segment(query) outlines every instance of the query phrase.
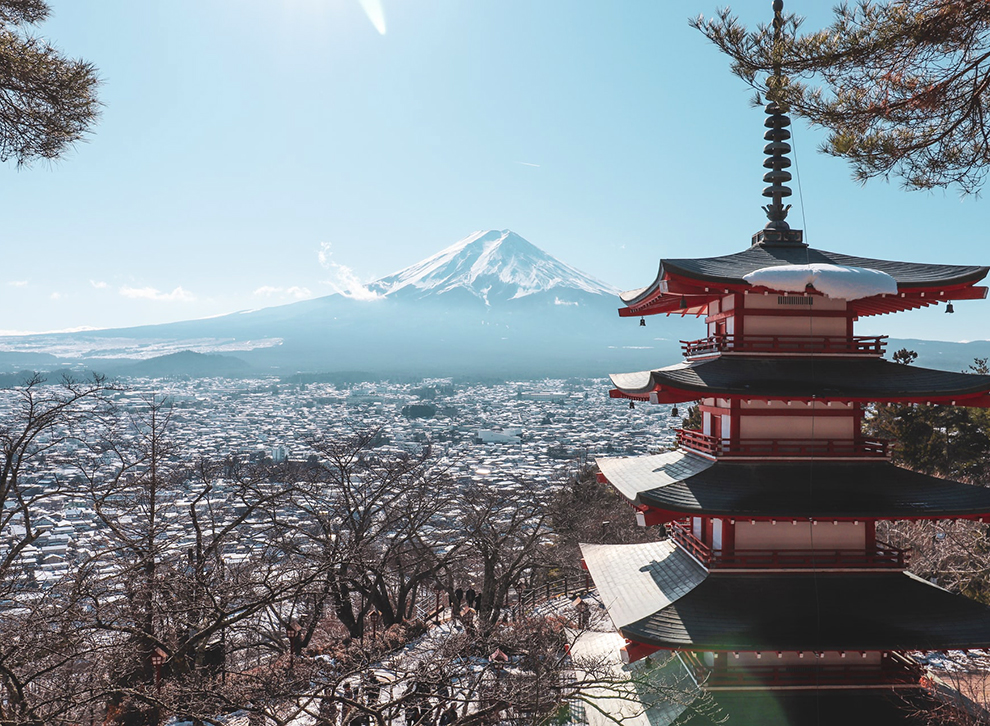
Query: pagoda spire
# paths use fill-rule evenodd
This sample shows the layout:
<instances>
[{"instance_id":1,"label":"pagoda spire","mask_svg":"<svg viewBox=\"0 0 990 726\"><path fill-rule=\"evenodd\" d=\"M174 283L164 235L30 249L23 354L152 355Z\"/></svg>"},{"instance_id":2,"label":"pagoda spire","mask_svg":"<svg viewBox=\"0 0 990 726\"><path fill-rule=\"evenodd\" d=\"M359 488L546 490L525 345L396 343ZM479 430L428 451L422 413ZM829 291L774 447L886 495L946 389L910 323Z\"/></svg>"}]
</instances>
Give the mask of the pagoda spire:
<instances>
[{"instance_id":1,"label":"pagoda spire","mask_svg":"<svg viewBox=\"0 0 990 726\"><path fill-rule=\"evenodd\" d=\"M767 103L765 110L767 117L764 124L767 128L763 138L768 142L763 150L767 156L762 166L769 170L764 174L763 181L771 185L763 189L762 195L770 199L770 203L763 208L769 220L763 230L753 237L753 244L802 244L802 233L798 230L792 230L786 220L791 205L785 205L783 200L792 195L792 190L785 184L793 178L787 170L792 164L788 156L792 148L787 141L792 136L788 128L792 120L785 114L786 106L779 98L785 81L782 71L783 0L774 0L773 39L772 55L773 61L772 74L767 80Z\"/></svg>"}]
</instances>

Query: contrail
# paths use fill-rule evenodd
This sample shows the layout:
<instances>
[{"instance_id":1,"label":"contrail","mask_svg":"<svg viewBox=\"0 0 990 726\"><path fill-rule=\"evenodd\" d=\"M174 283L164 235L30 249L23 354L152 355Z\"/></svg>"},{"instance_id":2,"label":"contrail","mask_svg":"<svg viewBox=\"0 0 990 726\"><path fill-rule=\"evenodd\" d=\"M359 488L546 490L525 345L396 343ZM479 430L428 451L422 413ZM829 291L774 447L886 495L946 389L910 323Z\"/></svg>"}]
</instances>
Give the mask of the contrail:
<instances>
[{"instance_id":1,"label":"contrail","mask_svg":"<svg viewBox=\"0 0 990 726\"><path fill-rule=\"evenodd\" d=\"M515 163L522 165L539 168L542 166L539 164L532 163L521 161L516 161Z\"/></svg>"}]
</instances>

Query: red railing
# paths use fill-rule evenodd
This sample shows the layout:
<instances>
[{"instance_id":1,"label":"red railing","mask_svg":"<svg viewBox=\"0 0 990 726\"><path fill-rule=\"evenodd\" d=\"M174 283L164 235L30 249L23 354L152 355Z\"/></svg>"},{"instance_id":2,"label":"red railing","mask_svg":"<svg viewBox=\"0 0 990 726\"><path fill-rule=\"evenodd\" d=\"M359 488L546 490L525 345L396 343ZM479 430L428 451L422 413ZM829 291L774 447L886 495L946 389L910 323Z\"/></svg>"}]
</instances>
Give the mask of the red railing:
<instances>
[{"instance_id":1,"label":"red railing","mask_svg":"<svg viewBox=\"0 0 990 726\"><path fill-rule=\"evenodd\" d=\"M902 685L918 683L923 673L922 667L910 659L896 652L885 653L880 664L819 664L815 653L809 653L810 660L807 665L750 665L735 667L712 668L705 665L693 652L681 652L681 657L694 670L695 676L708 689L737 687L754 683L766 686L837 685L870 683L875 684ZM764 653L764 659L775 658L775 652ZM721 658L732 658L730 654L720 654ZM859 657L858 652L848 657Z\"/></svg>"},{"instance_id":2,"label":"red railing","mask_svg":"<svg viewBox=\"0 0 990 726\"><path fill-rule=\"evenodd\" d=\"M689 521L672 521L668 530L672 539L679 545L706 566L710 567L712 556L712 550L697 538L693 534Z\"/></svg>"},{"instance_id":3,"label":"red railing","mask_svg":"<svg viewBox=\"0 0 990 726\"><path fill-rule=\"evenodd\" d=\"M744 335L724 334L691 341L680 341L685 356L693 357L723 353L778 354L821 354L844 355L865 355L878 356L883 354L888 336L856 336L848 337L838 336Z\"/></svg>"},{"instance_id":4,"label":"red railing","mask_svg":"<svg viewBox=\"0 0 990 726\"><path fill-rule=\"evenodd\" d=\"M827 549L805 550L737 550L729 555L717 549L713 554L710 566L712 569L797 568L823 567L849 568L868 567L906 569L909 554L905 551L879 542L874 550L837 550Z\"/></svg>"},{"instance_id":5,"label":"red railing","mask_svg":"<svg viewBox=\"0 0 990 726\"><path fill-rule=\"evenodd\" d=\"M828 568L881 568L904 569L908 566L909 552L879 541L872 550L829 549L789 549L783 550L761 549L740 549L727 553L720 549L713 550L694 536L689 523L682 521L671 522L671 538L709 569L777 569Z\"/></svg>"},{"instance_id":6,"label":"red railing","mask_svg":"<svg viewBox=\"0 0 990 726\"><path fill-rule=\"evenodd\" d=\"M677 444L682 447L705 455L723 458L748 458L752 457L769 458L842 457L864 457L887 458L889 454L889 441L870 437L843 440L823 439L747 439L739 441L730 441L707 435L698 430L686 429L677 429Z\"/></svg>"}]
</instances>

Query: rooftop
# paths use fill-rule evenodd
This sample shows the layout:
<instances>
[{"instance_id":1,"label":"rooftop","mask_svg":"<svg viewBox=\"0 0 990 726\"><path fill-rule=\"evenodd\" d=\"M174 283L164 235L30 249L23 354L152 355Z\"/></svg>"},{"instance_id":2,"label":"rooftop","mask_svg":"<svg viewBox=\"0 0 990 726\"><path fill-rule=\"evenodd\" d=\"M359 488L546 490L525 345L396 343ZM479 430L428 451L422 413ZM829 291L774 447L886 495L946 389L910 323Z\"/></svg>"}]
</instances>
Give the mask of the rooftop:
<instances>
[{"instance_id":1,"label":"rooftop","mask_svg":"<svg viewBox=\"0 0 990 726\"><path fill-rule=\"evenodd\" d=\"M870 573L854 574L820 573L756 574L712 574L672 604L619 629L626 638L655 647L729 651L918 650L939 650L990 646L990 607L951 593L907 573Z\"/></svg>"},{"instance_id":2,"label":"rooftop","mask_svg":"<svg viewBox=\"0 0 990 726\"><path fill-rule=\"evenodd\" d=\"M597 461L603 476L624 496L634 503L684 515L747 517L876 518L891 519L971 517L990 513L990 489L938 478L905 469L885 461L726 462L709 460L680 450L656 455L636 457L599 457Z\"/></svg>"},{"instance_id":3,"label":"rooftop","mask_svg":"<svg viewBox=\"0 0 990 726\"><path fill-rule=\"evenodd\" d=\"M613 397L650 398L650 393L656 393L658 402L669 403L694 400L707 396L731 397L745 399L807 400L930 402L957 402L961 405L990 405L990 375L969 374L929 369L872 358L770 358L738 356L730 359L724 358L683 362L656 370L610 375L614 385Z\"/></svg>"}]
</instances>

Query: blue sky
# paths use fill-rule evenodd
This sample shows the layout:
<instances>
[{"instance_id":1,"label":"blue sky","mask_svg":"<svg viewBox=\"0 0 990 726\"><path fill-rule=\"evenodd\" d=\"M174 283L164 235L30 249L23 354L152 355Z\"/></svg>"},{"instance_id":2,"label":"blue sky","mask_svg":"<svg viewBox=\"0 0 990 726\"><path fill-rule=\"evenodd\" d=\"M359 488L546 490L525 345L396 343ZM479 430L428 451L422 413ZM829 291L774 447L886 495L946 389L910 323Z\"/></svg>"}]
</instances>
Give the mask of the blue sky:
<instances>
[{"instance_id":1,"label":"blue sky","mask_svg":"<svg viewBox=\"0 0 990 726\"><path fill-rule=\"evenodd\" d=\"M0 331L41 331L85 326L110 327L202 317L327 294L350 279L367 282L411 264L478 229L512 229L558 258L623 289L649 283L660 258L717 255L743 249L762 224L762 115L717 50L687 24L688 16L713 12L719 3L576 0L108 0L51 0L55 16L37 30L67 52L93 61L103 76L103 116L92 137L54 165L0 168L0 206L5 218L0 287ZM816 247L880 258L987 264L986 201L945 193L905 193L894 183L855 184L845 163L815 153L821 135L798 124L794 132L806 224L797 194L791 219ZM860 331L951 340L989 338L984 302L965 302L953 317L931 310L865 320ZM787 9L807 15L806 29L828 22L828 4L790 1ZM732 3L747 24L769 19L770 1Z\"/></svg>"}]
</instances>

